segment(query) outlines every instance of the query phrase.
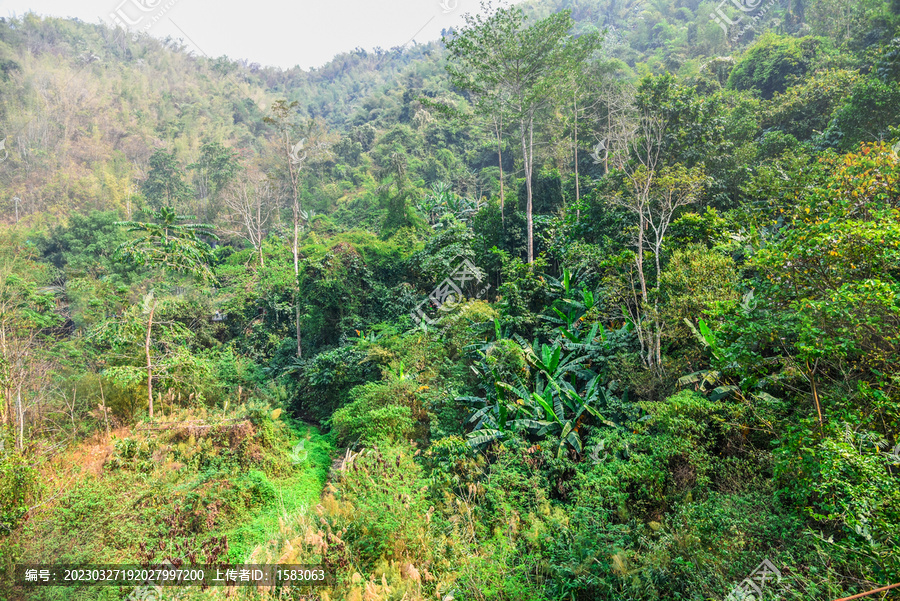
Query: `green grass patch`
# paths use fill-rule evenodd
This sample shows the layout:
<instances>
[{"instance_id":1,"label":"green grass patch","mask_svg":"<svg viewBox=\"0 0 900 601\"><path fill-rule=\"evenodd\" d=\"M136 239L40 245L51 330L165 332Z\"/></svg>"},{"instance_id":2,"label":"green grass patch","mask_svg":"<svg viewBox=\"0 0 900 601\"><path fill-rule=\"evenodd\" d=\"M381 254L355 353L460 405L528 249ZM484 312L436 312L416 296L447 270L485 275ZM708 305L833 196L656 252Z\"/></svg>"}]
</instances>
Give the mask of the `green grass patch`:
<instances>
[{"instance_id":1,"label":"green grass patch","mask_svg":"<svg viewBox=\"0 0 900 601\"><path fill-rule=\"evenodd\" d=\"M219 561L244 562L257 544L263 543L279 530L279 523L291 514L317 503L328 474L334 444L314 427L256 411L245 421L240 414L209 427L174 427L161 430L138 430L103 447L111 456L86 463L88 444L66 453L42 470L49 489L63 491L32 516L13 537L6 540L4 573L16 563L79 563L136 564L176 557L196 563ZM8 593L6 599L43 601L123 598L117 589L53 587ZM4 601L4 591L0 590L0 601Z\"/></svg>"}]
</instances>

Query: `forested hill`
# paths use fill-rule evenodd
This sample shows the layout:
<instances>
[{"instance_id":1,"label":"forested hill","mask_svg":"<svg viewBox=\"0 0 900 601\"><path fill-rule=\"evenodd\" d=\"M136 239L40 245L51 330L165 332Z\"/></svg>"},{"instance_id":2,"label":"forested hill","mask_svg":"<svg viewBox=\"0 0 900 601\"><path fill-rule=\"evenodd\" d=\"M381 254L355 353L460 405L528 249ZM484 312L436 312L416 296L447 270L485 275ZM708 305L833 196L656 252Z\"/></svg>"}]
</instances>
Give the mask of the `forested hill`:
<instances>
[{"instance_id":1,"label":"forested hill","mask_svg":"<svg viewBox=\"0 0 900 601\"><path fill-rule=\"evenodd\" d=\"M305 115L323 118L332 127L374 121L387 98L384 91L394 92L410 64L419 64L419 77L439 75L441 67L427 58L433 47L416 46L401 52L357 52L340 55L324 67L315 71L262 69L259 65L196 57L177 41L143 37L136 40L123 32L89 24L26 15L23 19L2 21L2 115L6 148L12 155L3 165L5 207L15 195L22 199L21 216L48 211L58 215L90 209L125 209L129 189L146 176L150 155L161 146L173 151L185 166L200 159L200 146L209 141L221 142L250 156L259 155L264 138L272 132L263 121L268 107L278 98L286 95L301 102Z\"/></svg>"},{"instance_id":2,"label":"forested hill","mask_svg":"<svg viewBox=\"0 0 900 601\"><path fill-rule=\"evenodd\" d=\"M417 172L426 186L437 181L464 181L468 170L480 176L487 165L485 136L455 136L445 121L434 122L434 107L423 106L422 99L458 98L444 73L445 52L440 41L391 49L356 50L340 54L318 70L281 70L242 61L203 58L175 39L134 38L103 26L27 15L20 19L4 19L1 30L0 69L2 134L11 157L0 166L4 178L3 219L15 219L14 197L20 198L20 217L64 216L67 210L126 209L128 190L147 176L151 152L163 147L174 153L182 167L198 163L204 142L220 142L252 158L264 154L262 144L273 132L263 121L268 107L279 97L298 102L298 114L320 120L329 131L363 143L368 155L373 134L405 125L420 133L427 150L445 150L438 164ZM603 32L602 54L609 62L605 70L625 79L651 72L671 72L699 84L706 95L719 87L760 89L767 100L771 95L764 81L726 79L733 62L767 30L796 38L814 33L832 49L846 48L849 54L818 52L815 59L793 47L758 66L782 93L785 78L829 70L828 78L797 89L807 95L811 88L832 88L825 95L846 97L851 73L866 72L874 60L872 52L891 40L893 4L875 1L851 6L827 0L766 3L764 16L742 35L735 37L737 26L726 32L713 20L714 6L708 2L646 2L613 0L605 2L539 2L523 5L531 20L570 9L576 34ZM821 97L809 117L822 123L799 124L802 136L812 136L812 124L824 128L834 102ZM791 132L793 126L762 120L760 129ZM584 139L586 150L598 141L596 123ZM778 115L786 122L794 115Z\"/></svg>"},{"instance_id":3,"label":"forested hill","mask_svg":"<svg viewBox=\"0 0 900 601\"><path fill-rule=\"evenodd\" d=\"M136 564L241 562L321 565L334 578L316 594L333 600L736 600L752 584L774 600L837 599L886 587L878 599L900 599L900 4L897 0L651 0L535 0L516 6L490 6L438 42L342 53L320 68L279 70L243 61L198 56L180 42L31 14L0 23L0 601L135 598L120 587L31 588L13 579L13 565L43 562ZM228 590L194 587L179 592L184 599L225 599ZM242 590L246 598L275 598L273 591Z\"/></svg>"},{"instance_id":4,"label":"forested hill","mask_svg":"<svg viewBox=\"0 0 900 601\"><path fill-rule=\"evenodd\" d=\"M282 70L234 61L199 57L178 41L131 37L102 26L27 15L18 20L4 20L2 30L3 134L13 159L3 164L5 218L14 217L13 196L21 199L20 216L52 210L123 207L124 189L145 177L151 152L164 145L185 165L197 162L203 143L212 140L257 156L262 138L272 131L262 122L267 107L278 97L298 101L301 115L322 119L330 129L352 137L355 128L372 125L379 131L433 116L418 100L451 94L443 69L444 51L440 43L342 53L318 70ZM604 31L603 55L624 61L620 76L669 71L713 86L723 82L720 62L733 59L767 29L795 36L822 33L835 48L843 44L860 55L890 40L890 6L882 1L847 9L836 2L775 2L755 28L733 40L711 19L711 3L614 1L606 2L541 2L525 6L532 19L571 9L576 33ZM478 145L452 139L441 140L448 153L467 160L447 167L457 179L464 167L478 169L478 159L470 156ZM782 63L761 66L782 78L808 69L802 57L792 55ZM830 64L820 59L816 65L841 67L847 73L863 64ZM440 178L432 171L424 174L426 185ZM847 85L846 77L832 76L831 84ZM369 135L356 130L357 139Z\"/></svg>"}]
</instances>

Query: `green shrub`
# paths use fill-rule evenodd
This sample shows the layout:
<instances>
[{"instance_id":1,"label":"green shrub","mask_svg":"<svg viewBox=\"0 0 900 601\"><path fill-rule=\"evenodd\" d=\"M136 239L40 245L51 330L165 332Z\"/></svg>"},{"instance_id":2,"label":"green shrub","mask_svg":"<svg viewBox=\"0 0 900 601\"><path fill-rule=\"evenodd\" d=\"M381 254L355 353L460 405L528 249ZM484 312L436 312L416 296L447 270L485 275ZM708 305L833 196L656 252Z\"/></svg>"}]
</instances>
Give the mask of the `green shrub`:
<instances>
[{"instance_id":1,"label":"green shrub","mask_svg":"<svg viewBox=\"0 0 900 601\"><path fill-rule=\"evenodd\" d=\"M859 563L872 581L889 580L900 571L900 546L896 526L900 521L900 492L896 472L897 458L879 449L885 446L877 433L857 429L844 423L844 431L833 434L812 445L795 435L791 435L777 454L776 473L784 487L779 493L779 497L792 501L795 506L815 521L817 528L830 535L835 549L850 562Z\"/></svg>"},{"instance_id":2,"label":"green shrub","mask_svg":"<svg viewBox=\"0 0 900 601\"><path fill-rule=\"evenodd\" d=\"M393 441L409 438L412 434L414 425L409 408L397 405L390 405L373 409L366 407L365 400L352 403L337 411L332 418L332 425L339 444L350 444L356 442L365 445L381 441Z\"/></svg>"},{"instance_id":3,"label":"green shrub","mask_svg":"<svg viewBox=\"0 0 900 601\"><path fill-rule=\"evenodd\" d=\"M156 441L148 441L128 437L114 441L114 454L105 465L109 469L124 469L148 473L154 469L153 452L157 449Z\"/></svg>"},{"instance_id":4,"label":"green shrub","mask_svg":"<svg viewBox=\"0 0 900 601\"><path fill-rule=\"evenodd\" d=\"M416 436L417 418L427 418L421 403L416 396L416 381L408 378L395 381L372 383L357 387L350 393L357 396L356 400L335 412L331 421L337 440L341 444L349 444L357 441L361 444L371 444L378 441L393 441L410 439Z\"/></svg>"},{"instance_id":5,"label":"green shrub","mask_svg":"<svg viewBox=\"0 0 900 601\"><path fill-rule=\"evenodd\" d=\"M249 499L253 505L266 505L275 500L276 492L274 485L268 479L265 473L255 470L251 470L247 475L249 482L248 493L249 491Z\"/></svg>"},{"instance_id":6,"label":"green shrub","mask_svg":"<svg viewBox=\"0 0 900 601\"><path fill-rule=\"evenodd\" d=\"M36 470L20 455L13 453L7 453L0 449L0 536L7 534L15 527L19 519L23 517L25 511L38 494L40 489Z\"/></svg>"},{"instance_id":7,"label":"green shrub","mask_svg":"<svg viewBox=\"0 0 900 601\"><path fill-rule=\"evenodd\" d=\"M431 471L432 480L437 484L459 490L465 489L481 476L481 466L484 462L482 454L476 454L464 438L460 436L448 436L433 441L431 445L424 453Z\"/></svg>"},{"instance_id":8,"label":"green shrub","mask_svg":"<svg viewBox=\"0 0 900 601\"><path fill-rule=\"evenodd\" d=\"M819 41L811 37L799 39L768 33L760 38L745 54L730 73L728 83L731 88L738 90L757 90L764 99L771 99L775 93L783 93L791 81L792 76L801 76L806 73L818 51Z\"/></svg>"},{"instance_id":9,"label":"green shrub","mask_svg":"<svg viewBox=\"0 0 900 601\"><path fill-rule=\"evenodd\" d=\"M465 348L479 340L484 341L486 332L494 330L489 324L499 316L498 312L486 302L481 300L471 300L454 307L444 322L446 326L444 333L447 346L451 357L458 357L463 354Z\"/></svg>"},{"instance_id":10,"label":"green shrub","mask_svg":"<svg viewBox=\"0 0 900 601\"><path fill-rule=\"evenodd\" d=\"M297 363L297 396L292 408L297 413L317 421L326 420L337 409L354 397L350 393L354 388L377 376L376 365L368 361L366 352L357 346L346 345L335 349L323 352Z\"/></svg>"},{"instance_id":11,"label":"green shrub","mask_svg":"<svg viewBox=\"0 0 900 601\"><path fill-rule=\"evenodd\" d=\"M545 560L537 554L521 554L517 546L512 544L505 535L498 535L486 542L481 553L471 558L457 585L461 594L460 599L519 600L540 601L553 598L545 594L543 583L547 576Z\"/></svg>"}]
</instances>

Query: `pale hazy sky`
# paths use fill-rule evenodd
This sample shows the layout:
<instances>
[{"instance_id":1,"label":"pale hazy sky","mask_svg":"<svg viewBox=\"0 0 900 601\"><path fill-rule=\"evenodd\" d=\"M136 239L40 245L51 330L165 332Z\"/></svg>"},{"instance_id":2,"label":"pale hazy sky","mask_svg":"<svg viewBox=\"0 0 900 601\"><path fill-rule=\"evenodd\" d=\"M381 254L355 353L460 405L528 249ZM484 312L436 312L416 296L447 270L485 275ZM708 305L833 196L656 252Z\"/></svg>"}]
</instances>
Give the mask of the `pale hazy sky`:
<instances>
[{"instance_id":1,"label":"pale hazy sky","mask_svg":"<svg viewBox=\"0 0 900 601\"><path fill-rule=\"evenodd\" d=\"M367 50L380 46L386 49L406 44L413 38L420 43L439 38L442 29L460 25L462 13L479 11L479 0L335 0L286 2L278 0L0 0L0 17L20 16L27 12L62 17L76 17L87 22L113 24L114 14L124 22L134 23L132 30L147 30L152 36L181 38L188 47L198 54L213 57L227 55L231 58L288 68L297 65L305 69L321 66L336 54L359 46Z\"/></svg>"}]
</instances>

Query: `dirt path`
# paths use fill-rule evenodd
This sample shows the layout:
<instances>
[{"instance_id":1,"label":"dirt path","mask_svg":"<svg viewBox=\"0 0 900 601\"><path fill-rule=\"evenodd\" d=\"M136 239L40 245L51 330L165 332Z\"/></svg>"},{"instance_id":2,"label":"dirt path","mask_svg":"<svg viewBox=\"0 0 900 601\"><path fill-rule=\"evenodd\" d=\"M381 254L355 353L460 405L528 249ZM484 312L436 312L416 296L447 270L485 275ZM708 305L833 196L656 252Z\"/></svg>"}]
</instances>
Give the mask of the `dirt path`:
<instances>
[{"instance_id":1,"label":"dirt path","mask_svg":"<svg viewBox=\"0 0 900 601\"><path fill-rule=\"evenodd\" d=\"M324 497L325 494L333 483L340 479L348 462L352 462L359 454L359 451L355 452L347 448L337 448L335 453L330 469L321 494L320 499Z\"/></svg>"}]
</instances>

